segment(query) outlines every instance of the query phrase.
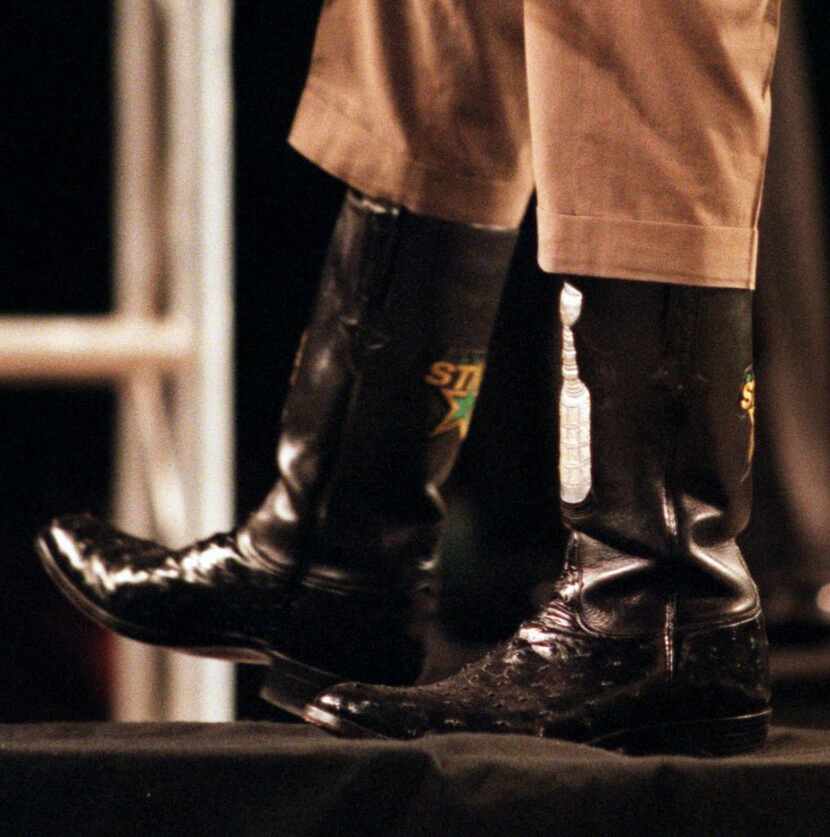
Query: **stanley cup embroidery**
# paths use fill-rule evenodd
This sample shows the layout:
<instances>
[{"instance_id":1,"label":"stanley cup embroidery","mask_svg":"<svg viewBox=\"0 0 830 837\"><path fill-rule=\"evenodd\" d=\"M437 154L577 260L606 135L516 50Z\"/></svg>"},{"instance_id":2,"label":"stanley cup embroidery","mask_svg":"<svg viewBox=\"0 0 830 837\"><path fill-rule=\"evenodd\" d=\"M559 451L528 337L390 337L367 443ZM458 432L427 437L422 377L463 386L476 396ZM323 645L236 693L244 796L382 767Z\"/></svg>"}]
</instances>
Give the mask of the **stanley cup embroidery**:
<instances>
[{"instance_id":1,"label":"stanley cup embroidery","mask_svg":"<svg viewBox=\"0 0 830 837\"><path fill-rule=\"evenodd\" d=\"M578 320L582 312L583 295L572 285L565 283L560 296L560 315L562 326L562 371L563 381L559 401L560 424L560 457L559 466L561 499L568 503L580 503L588 496L592 485L591 462L591 399L589 390L580 378L575 343L572 328Z\"/></svg>"},{"instance_id":2,"label":"stanley cup embroidery","mask_svg":"<svg viewBox=\"0 0 830 837\"><path fill-rule=\"evenodd\" d=\"M741 407L748 417L749 421L749 429L747 459L747 464L751 465L754 456L755 446L755 423L756 401L756 380L753 368L750 365L745 372L741 394Z\"/></svg>"}]
</instances>

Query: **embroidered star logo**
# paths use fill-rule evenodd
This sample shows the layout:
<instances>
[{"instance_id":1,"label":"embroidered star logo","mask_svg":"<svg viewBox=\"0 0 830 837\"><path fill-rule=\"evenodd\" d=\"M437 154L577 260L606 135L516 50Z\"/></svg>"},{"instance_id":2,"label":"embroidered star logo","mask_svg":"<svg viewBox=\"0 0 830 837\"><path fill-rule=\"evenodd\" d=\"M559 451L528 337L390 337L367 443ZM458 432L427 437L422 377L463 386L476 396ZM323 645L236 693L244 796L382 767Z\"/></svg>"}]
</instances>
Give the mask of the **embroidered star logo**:
<instances>
[{"instance_id":1,"label":"embroidered star logo","mask_svg":"<svg viewBox=\"0 0 830 837\"><path fill-rule=\"evenodd\" d=\"M473 358L466 358L461 362L443 360L434 362L424 378L425 382L439 390L448 408L446 413L430 435L435 436L457 430L461 439L465 438L468 432L483 374L484 362Z\"/></svg>"},{"instance_id":2,"label":"embroidered star logo","mask_svg":"<svg viewBox=\"0 0 830 837\"><path fill-rule=\"evenodd\" d=\"M441 422L433 431L432 435L438 435L442 433L449 432L457 428L461 439L465 439L468 432L476 400L477 393L469 391L457 391L442 389L441 393L449 405L449 410Z\"/></svg>"}]
</instances>

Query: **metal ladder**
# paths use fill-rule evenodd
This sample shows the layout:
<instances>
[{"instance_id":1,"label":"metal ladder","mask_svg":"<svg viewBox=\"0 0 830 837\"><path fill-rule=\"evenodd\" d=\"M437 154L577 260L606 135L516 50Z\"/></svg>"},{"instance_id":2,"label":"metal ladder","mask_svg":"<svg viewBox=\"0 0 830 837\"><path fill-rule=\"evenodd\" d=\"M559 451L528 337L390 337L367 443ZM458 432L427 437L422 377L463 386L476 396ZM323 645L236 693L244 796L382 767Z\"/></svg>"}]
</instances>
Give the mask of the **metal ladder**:
<instances>
[{"instance_id":1,"label":"metal ladder","mask_svg":"<svg viewBox=\"0 0 830 837\"><path fill-rule=\"evenodd\" d=\"M115 523L131 532L179 545L233 524L232 237L232 135L231 0L115 0L114 62L116 107L114 232L115 236L115 311L103 316L0 317L0 381L110 381L118 396L114 499ZM233 718L234 682L232 665L163 651L120 639L116 641L111 715L116 720L170 720L221 721Z\"/></svg>"}]
</instances>

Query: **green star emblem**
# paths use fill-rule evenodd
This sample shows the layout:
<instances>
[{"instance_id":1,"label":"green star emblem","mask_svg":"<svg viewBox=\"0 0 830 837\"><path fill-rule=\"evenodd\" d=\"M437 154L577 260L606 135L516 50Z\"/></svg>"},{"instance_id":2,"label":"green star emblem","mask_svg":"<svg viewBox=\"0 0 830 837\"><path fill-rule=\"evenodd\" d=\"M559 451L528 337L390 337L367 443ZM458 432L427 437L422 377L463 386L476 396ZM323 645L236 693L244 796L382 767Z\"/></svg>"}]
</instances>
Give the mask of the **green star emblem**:
<instances>
[{"instance_id":1,"label":"green star emblem","mask_svg":"<svg viewBox=\"0 0 830 837\"><path fill-rule=\"evenodd\" d=\"M442 394L449 406L448 412L441 422L435 429L432 435L437 435L451 431L457 428L462 439L467 435L478 393L471 391L457 391L442 389Z\"/></svg>"}]
</instances>

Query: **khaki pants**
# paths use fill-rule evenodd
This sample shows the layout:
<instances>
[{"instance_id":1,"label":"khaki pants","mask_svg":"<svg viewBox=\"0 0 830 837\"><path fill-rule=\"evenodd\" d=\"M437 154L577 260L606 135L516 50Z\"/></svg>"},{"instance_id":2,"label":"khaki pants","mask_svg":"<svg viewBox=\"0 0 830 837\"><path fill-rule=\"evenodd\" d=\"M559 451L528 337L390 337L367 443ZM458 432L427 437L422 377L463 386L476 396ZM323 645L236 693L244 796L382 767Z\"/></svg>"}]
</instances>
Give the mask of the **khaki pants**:
<instances>
[{"instance_id":1,"label":"khaki pants","mask_svg":"<svg viewBox=\"0 0 830 837\"><path fill-rule=\"evenodd\" d=\"M417 212L456 221L506 226L518 225L534 187L538 197L539 265L547 272L737 288L754 287L758 218L769 132L771 71L776 45L781 0L326 0L320 21L309 76L290 136L292 146L327 171L367 194L395 201Z\"/></svg>"}]
</instances>

